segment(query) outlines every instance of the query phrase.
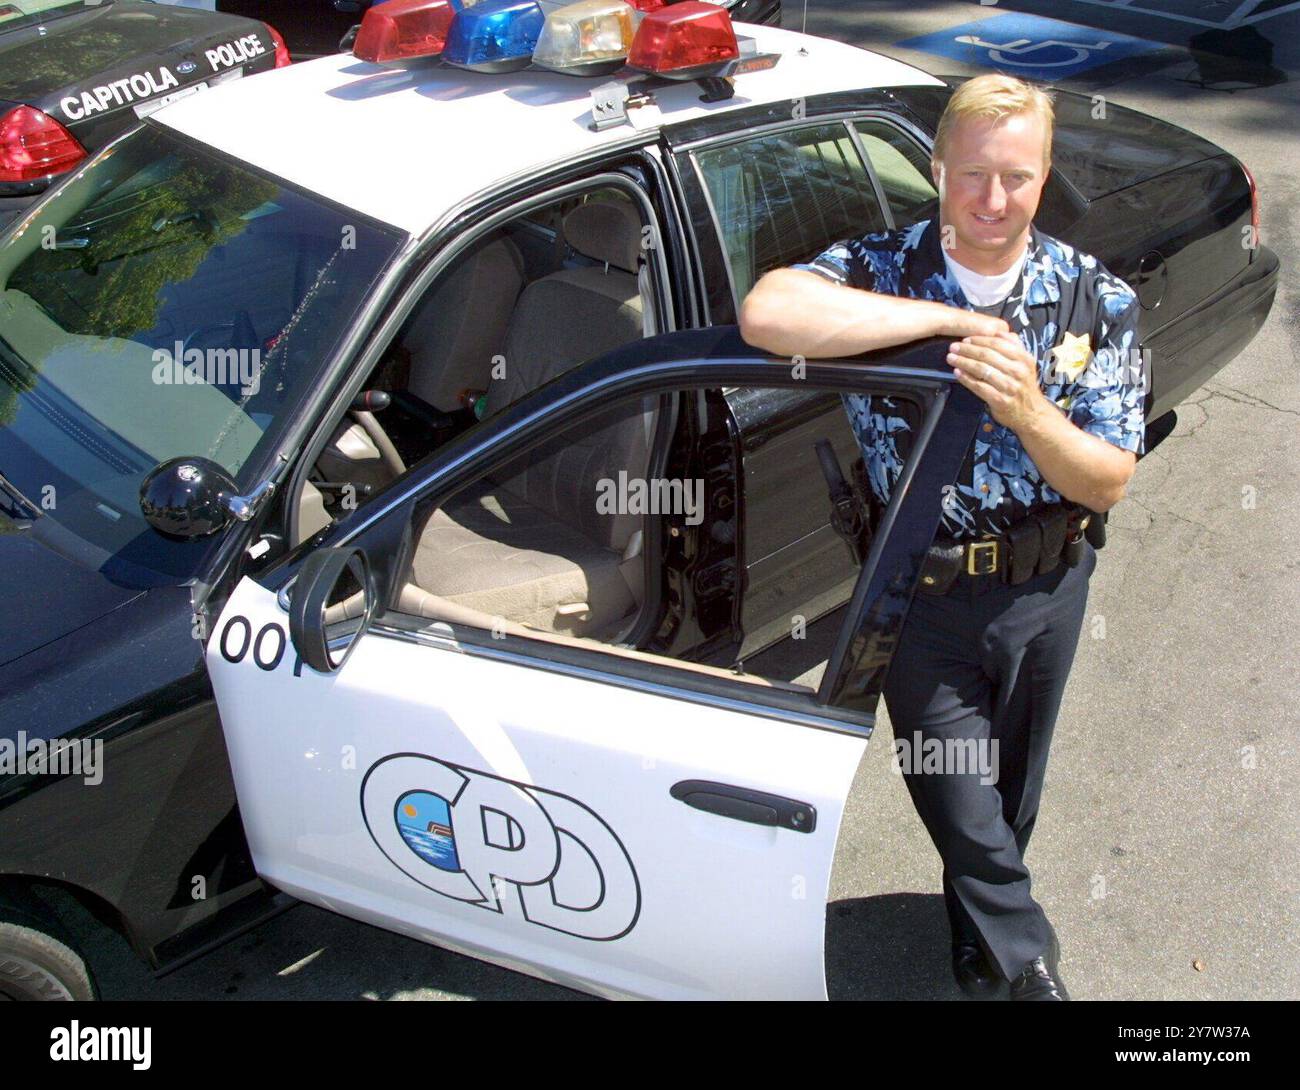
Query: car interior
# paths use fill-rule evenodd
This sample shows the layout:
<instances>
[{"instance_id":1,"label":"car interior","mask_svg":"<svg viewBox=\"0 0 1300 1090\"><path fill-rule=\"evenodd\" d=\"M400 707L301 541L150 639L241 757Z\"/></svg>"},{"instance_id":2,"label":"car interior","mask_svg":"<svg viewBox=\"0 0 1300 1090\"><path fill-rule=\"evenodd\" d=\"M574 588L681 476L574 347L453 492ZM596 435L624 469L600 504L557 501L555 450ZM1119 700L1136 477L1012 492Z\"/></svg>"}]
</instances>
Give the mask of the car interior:
<instances>
[{"instance_id":1,"label":"car interior","mask_svg":"<svg viewBox=\"0 0 1300 1090\"><path fill-rule=\"evenodd\" d=\"M439 278L416 308L320 456L300 498L298 540L304 539L450 439L580 363L657 331L651 281L642 249L642 212L625 191L604 188L529 213L480 239ZM599 514L596 502L597 483L617 475L646 476L658 414L658 403L650 399L635 413L623 413L585 429L583 435L494 475L435 511L420 533L410 576L398 603L399 611L424 617L505 621L545 631L615 640L636 618L644 593L641 516Z\"/></svg>"},{"instance_id":2,"label":"car interior","mask_svg":"<svg viewBox=\"0 0 1300 1090\"><path fill-rule=\"evenodd\" d=\"M366 498L448 440L586 360L659 330L642 243L644 216L629 192L607 188L571 197L513 220L463 251L418 304L319 458L301 497L299 541ZM490 474L434 511L417 533L411 569L395 605L402 614L505 634L590 643L637 656L632 637L644 605L654 524L644 513L602 513L596 502L598 487L619 476L648 478L661 406L650 400ZM932 210L935 199L926 153L890 126L869 122L857 124L858 146L842 123L833 122L709 150L699 158L727 247L733 288L739 300L768 268L814 257L833 239L887 226L876 188L857 147L869 156L897 224L914 222ZM831 444L850 462L858 452L846 420L838 414ZM818 503L802 514L808 534L826 531L824 510ZM360 613L360 594L331 605L330 621ZM807 448L788 467L805 474L815 444L805 436Z\"/></svg>"}]
</instances>

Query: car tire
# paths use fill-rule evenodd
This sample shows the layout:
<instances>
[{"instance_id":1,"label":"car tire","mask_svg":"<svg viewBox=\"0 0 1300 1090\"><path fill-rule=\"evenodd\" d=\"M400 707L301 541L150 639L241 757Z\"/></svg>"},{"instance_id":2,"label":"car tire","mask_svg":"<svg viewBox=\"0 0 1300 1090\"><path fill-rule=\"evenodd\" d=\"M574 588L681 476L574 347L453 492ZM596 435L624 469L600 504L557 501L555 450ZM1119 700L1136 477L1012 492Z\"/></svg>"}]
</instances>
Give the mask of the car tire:
<instances>
[{"instance_id":1,"label":"car tire","mask_svg":"<svg viewBox=\"0 0 1300 1090\"><path fill-rule=\"evenodd\" d=\"M30 915L0 907L0 1000L39 1001L89 1001L97 998L96 988L87 963L57 926Z\"/></svg>"}]
</instances>

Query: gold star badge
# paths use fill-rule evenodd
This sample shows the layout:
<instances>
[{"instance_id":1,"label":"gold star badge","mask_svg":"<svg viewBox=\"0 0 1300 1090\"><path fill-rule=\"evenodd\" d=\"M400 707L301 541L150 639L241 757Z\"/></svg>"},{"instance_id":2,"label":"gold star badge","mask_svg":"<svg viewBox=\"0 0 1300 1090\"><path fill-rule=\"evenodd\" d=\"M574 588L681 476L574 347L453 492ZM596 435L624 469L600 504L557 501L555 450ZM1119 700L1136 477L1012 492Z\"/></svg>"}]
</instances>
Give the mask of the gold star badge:
<instances>
[{"instance_id":1,"label":"gold star badge","mask_svg":"<svg viewBox=\"0 0 1300 1090\"><path fill-rule=\"evenodd\" d=\"M1084 371L1091 355L1090 336L1086 334L1079 336L1066 332L1062 342L1050 350L1054 361L1056 374L1066 380L1073 381Z\"/></svg>"}]
</instances>

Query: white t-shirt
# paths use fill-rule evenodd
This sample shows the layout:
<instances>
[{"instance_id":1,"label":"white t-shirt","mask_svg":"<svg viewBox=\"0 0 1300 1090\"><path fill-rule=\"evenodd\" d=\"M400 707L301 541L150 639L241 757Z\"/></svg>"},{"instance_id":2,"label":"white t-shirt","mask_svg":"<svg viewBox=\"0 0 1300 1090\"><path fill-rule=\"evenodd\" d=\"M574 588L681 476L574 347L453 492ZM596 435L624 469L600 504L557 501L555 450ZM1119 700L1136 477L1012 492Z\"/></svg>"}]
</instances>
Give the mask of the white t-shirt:
<instances>
[{"instance_id":1,"label":"white t-shirt","mask_svg":"<svg viewBox=\"0 0 1300 1090\"><path fill-rule=\"evenodd\" d=\"M1023 255L1004 272L993 276L981 274L953 260L945 250L943 256L949 271L957 281L968 301L974 306L980 307L991 306L1003 302L1017 282L1024 263Z\"/></svg>"}]
</instances>

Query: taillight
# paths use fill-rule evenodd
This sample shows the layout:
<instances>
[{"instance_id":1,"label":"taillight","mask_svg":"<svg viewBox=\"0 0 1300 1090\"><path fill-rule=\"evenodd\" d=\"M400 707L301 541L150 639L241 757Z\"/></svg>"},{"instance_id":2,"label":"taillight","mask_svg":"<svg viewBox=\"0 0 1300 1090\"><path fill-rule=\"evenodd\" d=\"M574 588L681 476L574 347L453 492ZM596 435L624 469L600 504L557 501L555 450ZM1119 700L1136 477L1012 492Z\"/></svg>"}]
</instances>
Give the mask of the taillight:
<instances>
[{"instance_id":1,"label":"taillight","mask_svg":"<svg viewBox=\"0 0 1300 1090\"><path fill-rule=\"evenodd\" d=\"M388 2L369 8L366 12L352 50L354 55L363 60L378 63L442 54L456 9L449 0L386 0Z\"/></svg>"},{"instance_id":2,"label":"taillight","mask_svg":"<svg viewBox=\"0 0 1300 1090\"><path fill-rule=\"evenodd\" d=\"M292 64L292 58L286 42L282 35L271 24L264 24L272 39L275 51L275 68L281 68Z\"/></svg>"},{"instance_id":3,"label":"taillight","mask_svg":"<svg viewBox=\"0 0 1300 1090\"><path fill-rule=\"evenodd\" d=\"M0 118L0 182L28 182L67 171L86 157L86 151L64 126L38 109L23 105L15 108Z\"/></svg>"},{"instance_id":4,"label":"taillight","mask_svg":"<svg viewBox=\"0 0 1300 1090\"><path fill-rule=\"evenodd\" d=\"M1257 186L1252 172L1244 163L1240 164L1248 182L1251 201L1251 257L1252 261L1259 242L1260 220L1260 210Z\"/></svg>"},{"instance_id":5,"label":"taillight","mask_svg":"<svg viewBox=\"0 0 1300 1090\"><path fill-rule=\"evenodd\" d=\"M739 48L729 14L722 8L695 0L684 1L646 14L641 21L627 59L628 66L669 78L694 79L739 58Z\"/></svg>"}]
</instances>

